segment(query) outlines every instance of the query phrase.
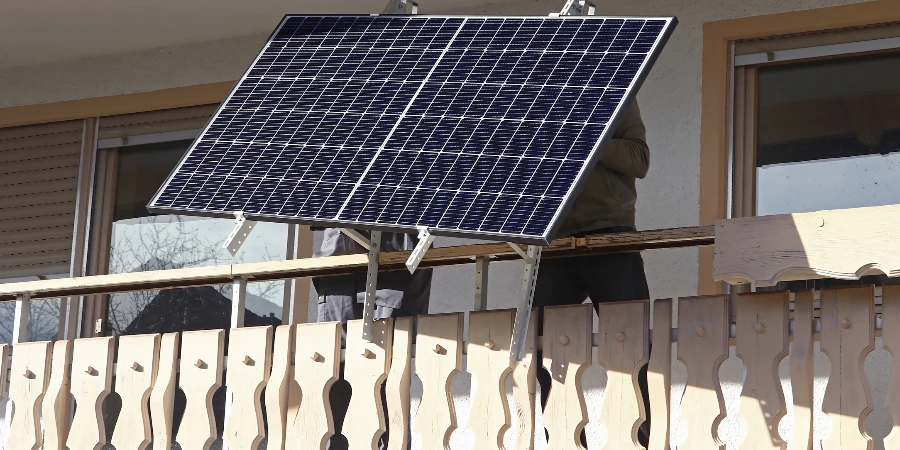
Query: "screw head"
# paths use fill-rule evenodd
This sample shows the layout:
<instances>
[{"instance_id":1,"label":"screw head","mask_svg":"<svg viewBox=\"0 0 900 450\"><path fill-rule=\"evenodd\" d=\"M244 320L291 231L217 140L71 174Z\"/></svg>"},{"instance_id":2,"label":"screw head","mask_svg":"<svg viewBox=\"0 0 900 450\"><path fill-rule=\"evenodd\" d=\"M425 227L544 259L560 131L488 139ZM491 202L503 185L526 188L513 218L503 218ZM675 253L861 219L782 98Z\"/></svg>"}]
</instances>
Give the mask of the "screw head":
<instances>
[{"instance_id":1,"label":"screw head","mask_svg":"<svg viewBox=\"0 0 900 450\"><path fill-rule=\"evenodd\" d=\"M564 346L568 344L569 343L569 339L567 336L563 335L561 335L558 339L559 343Z\"/></svg>"},{"instance_id":2,"label":"screw head","mask_svg":"<svg viewBox=\"0 0 900 450\"><path fill-rule=\"evenodd\" d=\"M846 329L850 328L852 323L851 322L849 319L845 318L840 321L840 326L845 329Z\"/></svg>"},{"instance_id":3,"label":"screw head","mask_svg":"<svg viewBox=\"0 0 900 450\"><path fill-rule=\"evenodd\" d=\"M703 337L706 335L707 331L702 327L697 327L696 332L698 336Z\"/></svg>"},{"instance_id":4,"label":"screw head","mask_svg":"<svg viewBox=\"0 0 900 450\"><path fill-rule=\"evenodd\" d=\"M626 340L626 336L624 333L620 332L616 334L616 340L619 342L624 342L625 338Z\"/></svg>"},{"instance_id":5,"label":"screw head","mask_svg":"<svg viewBox=\"0 0 900 450\"><path fill-rule=\"evenodd\" d=\"M762 333L765 331L765 327L763 324L759 323L757 323L754 327L757 333Z\"/></svg>"}]
</instances>

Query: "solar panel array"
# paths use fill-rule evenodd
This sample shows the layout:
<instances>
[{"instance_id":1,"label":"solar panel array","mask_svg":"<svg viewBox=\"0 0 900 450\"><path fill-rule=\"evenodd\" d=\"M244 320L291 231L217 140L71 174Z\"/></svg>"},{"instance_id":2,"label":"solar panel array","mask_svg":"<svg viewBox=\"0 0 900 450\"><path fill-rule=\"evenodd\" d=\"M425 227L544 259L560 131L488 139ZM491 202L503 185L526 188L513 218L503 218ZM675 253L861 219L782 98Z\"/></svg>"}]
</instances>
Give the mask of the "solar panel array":
<instances>
[{"instance_id":1,"label":"solar panel array","mask_svg":"<svg viewBox=\"0 0 900 450\"><path fill-rule=\"evenodd\" d=\"M398 16L288 16L148 207L155 212L225 215L241 210L247 217L386 229L429 228L432 233L547 241L581 174L589 171L609 124L641 78L675 19L630 19L597 17L521 18Z\"/></svg>"}]
</instances>

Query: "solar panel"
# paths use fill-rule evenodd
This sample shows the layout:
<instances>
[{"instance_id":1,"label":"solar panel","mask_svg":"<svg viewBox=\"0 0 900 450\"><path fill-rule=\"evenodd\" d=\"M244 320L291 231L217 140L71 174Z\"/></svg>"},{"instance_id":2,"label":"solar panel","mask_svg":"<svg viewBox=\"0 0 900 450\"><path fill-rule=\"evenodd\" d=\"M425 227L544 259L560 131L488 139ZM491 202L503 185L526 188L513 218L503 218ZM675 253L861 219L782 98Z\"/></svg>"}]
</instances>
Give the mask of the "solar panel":
<instances>
[{"instance_id":1,"label":"solar panel","mask_svg":"<svg viewBox=\"0 0 900 450\"><path fill-rule=\"evenodd\" d=\"M430 233L529 243L548 242L596 160L622 107L631 99L675 23L675 18L620 18L593 16L531 17L340 16L286 16L249 69L147 207L152 211L229 217L240 210L247 218L399 231L427 227Z\"/></svg>"}]
</instances>

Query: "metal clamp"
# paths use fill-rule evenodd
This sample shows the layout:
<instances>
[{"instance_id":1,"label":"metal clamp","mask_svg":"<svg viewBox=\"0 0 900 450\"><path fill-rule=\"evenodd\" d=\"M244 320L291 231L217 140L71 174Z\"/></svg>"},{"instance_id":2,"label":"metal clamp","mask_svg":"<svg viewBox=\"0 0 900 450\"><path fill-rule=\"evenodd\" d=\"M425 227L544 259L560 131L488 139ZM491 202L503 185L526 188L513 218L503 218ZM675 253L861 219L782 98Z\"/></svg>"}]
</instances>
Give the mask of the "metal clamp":
<instances>
[{"instance_id":1,"label":"metal clamp","mask_svg":"<svg viewBox=\"0 0 900 450\"><path fill-rule=\"evenodd\" d=\"M521 293L521 299L517 309L510 349L510 359L516 361L521 361L524 355L528 329L532 307L534 294L534 289L537 279L542 247L534 245L529 245L527 251L525 268ZM519 246L513 245L514 249Z\"/></svg>"},{"instance_id":2,"label":"metal clamp","mask_svg":"<svg viewBox=\"0 0 900 450\"><path fill-rule=\"evenodd\" d=\"M583 0L568 0L564 5L559 15L574 15L578 16L587 15L594 15L596 8L594 4L589 1Z\"/></svg>"},{"instance_id":3,"label":"metal clamp","mask_svg":"<svg viewBox=\"0 0 900 450\"><path fill-rule=\"evenodd\" d=\"M256 225L256 221L248 220L245 218L244 213L239 211L234 213L235 217L235 226L224 242L222 247L225 248L234 256L246 240L249 234Z\"/></svg>"},{"instance_id":4,"label":"metal clamp","mask_svg":"<svg viewBox=\"0 0 900 450\"><path fill-rule=\"evenodd\" d=\"M434 235L430 234L429 230L425 227L419 227L418 239L418 243L412 251L405 265L410 273L414 273L416 269L422 260L435 239Z\"/></svg>"}]
</instances>

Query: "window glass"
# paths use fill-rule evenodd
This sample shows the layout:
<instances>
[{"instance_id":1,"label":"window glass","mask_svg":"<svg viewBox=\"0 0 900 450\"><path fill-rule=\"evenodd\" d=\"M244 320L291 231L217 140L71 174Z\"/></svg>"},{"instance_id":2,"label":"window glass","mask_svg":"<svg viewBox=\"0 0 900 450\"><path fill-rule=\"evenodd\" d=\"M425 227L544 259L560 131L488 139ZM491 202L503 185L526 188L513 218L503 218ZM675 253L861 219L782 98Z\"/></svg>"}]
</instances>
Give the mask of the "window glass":
<instances>
[{"instance_id":1,"label":"window glass","mask_svg":"<svg viewBox=\"0 0 900 450\"><path fill-rule=\"evenodd\" d=\"M58 334L60 311L60 299L44 299L42 300L34 300L30 301L26 338L27 342L55 340ZM15 315L16 302L2 302L0 306L0 343L11 344ZM0 284L48 279L65 278L69 276L68 274L58 274L38 277L25 277L0 279Z\"/></svg>"}]
</instances>

